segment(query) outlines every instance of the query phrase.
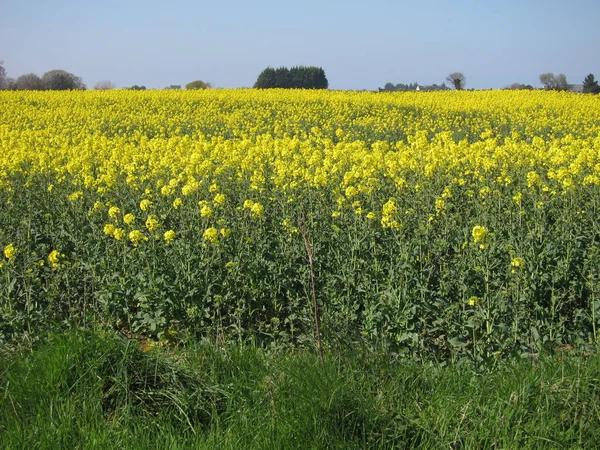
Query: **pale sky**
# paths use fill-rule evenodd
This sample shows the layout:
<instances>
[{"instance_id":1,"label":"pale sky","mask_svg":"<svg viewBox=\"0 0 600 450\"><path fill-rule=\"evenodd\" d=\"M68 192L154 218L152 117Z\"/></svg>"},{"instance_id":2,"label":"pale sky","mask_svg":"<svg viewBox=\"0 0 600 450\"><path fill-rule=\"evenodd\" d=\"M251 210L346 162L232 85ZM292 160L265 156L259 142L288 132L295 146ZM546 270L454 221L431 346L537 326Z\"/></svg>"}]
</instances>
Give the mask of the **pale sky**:
<instances>
[{"instance_id":1,"label":"pale sky","mask_svg":"<svg viewBox=\"0 0 600 450\"><path fill-rule=\"evenodd\" d=\"M564 73L570 83L581 84L587 74L592 73L600 80L600 0L516 0L492 1L460 0L402 1L306 0L299 2L264 0L247 1L139 0L108 0L91 2L84 0L32 0L27 2L6 0L0 9L0 58L10 78L32 72L41 75L48 70L63 69L80 76L90 89L99 80L110 80L119 87L136 84L156 88L202 79L217 87L251 87L264 67L307 65L324 67L331 89L377 89L387 82L400 83L441 84L449 73L459 71L466 75L468 89L500 88L517 82L539 86L539 74L546 72Z\"/></svg>"}]
</instances>

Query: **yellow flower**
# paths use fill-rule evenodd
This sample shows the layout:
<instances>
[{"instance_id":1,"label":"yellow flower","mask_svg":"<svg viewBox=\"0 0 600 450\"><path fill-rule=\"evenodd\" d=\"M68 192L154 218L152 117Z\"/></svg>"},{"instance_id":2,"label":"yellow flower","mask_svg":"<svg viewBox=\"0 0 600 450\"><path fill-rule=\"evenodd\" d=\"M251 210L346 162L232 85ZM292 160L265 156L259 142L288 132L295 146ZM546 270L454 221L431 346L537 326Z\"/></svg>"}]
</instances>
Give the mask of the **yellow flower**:
<instances>
[{"instance_id":1,"label":"yellow flower","mask_svg":"<svg viewBox=\"0 0 600 450\"><path fill-rule=\"evenodd\" d=\"M264 210L264 206L261 204L257 202L255 202L250 209L253 216L256 217L261 217L263 214Z\"/></svg>"},{"instance_id":2,"label":"yellow flower","mask_svg":"<svg viewBox=\"0 0 600 450\"><path fill-rule=\"evenodd\" d=\"M104 234L108 235L109 236L113 236L115 230L115 226L113 224L107 223L106 225L105 223L103 230Z\"/></svg>"},{"instance_id":3,"label":"yellow flower","mask_svg":"<svg viewBox=\"0 0 600 450\"><path fill-rule=\"evenodd\" d=\"M213 211L212 208L207 205L206 205L201 208L200 213L201 217L209 217L213 215Z\"/></svg>"},{"instance_id":4,"label":"yellow flower","mask_svg":"<svg viewBox=\"0 0 600 450\"><path fill-rule=\"evenodd\" d=\"M115 206L111 206L108 211L108 214L110 218L115 219L120 215L121 211L119 207Z\"/></svg>"},{"instance_id":5,"label":"yellow flower","mask_svg":"<svg viewBox=\"0 0 600 450\"><path fill-rule=\"evenodd\" d=\"M135 221L135 217L132 213L128 213L123 217L123 221L125 224L130 225L134 223Z\"/></svg>"},{"instance_id":6,"label":"yellow flower","mask_svg":"<svg viewBox=\"0 0 600 450\"><path fill-rule=\"evenodd\" d=\"M382 210L384 216L391 216L396 213L398 209L396 203L394 199L390 199L383 205Z\"/></svg>"},{"instance_id":7,"label":"yellow flower","mask_svg":"<svg viewBox=\"0 0 600 450\"><path fill-rule=\"evenodd\" d=\"M146 228L151 232L157 230L159 227L159 223L157 217L154 215L149 215L145 223Z\"/></svg>"},{"instance_id":8,"label":"yellow flower","mask_svg":"<svg viewBox=\"0 0 600 450\"><path fill-rule=\"evenodd\" d=\"M17 250L12 243L5 247L3 253L4 253L4 257L9 261L13 259L17 252Z\"/></svg>"},{"instance_id":9,"label":"yellow flower","mask_svg":"<svg viewBox=\"0 0 600 450\"><path fill-rule=\"evenodd\" d=\"M137 246L141 241L146 241L149 239L139 230L134 230L129 233L129 239L133 244Z\"/></svg>"},{"instance_id":10,"label":"yellow flower","mask_svg":"<svg viewBox=\"0 0 600 450\"><path fill-rule=\"evenodd\" d=\"M117 240L121 240L124 238L125 234L125 230L122 228L115 228L113 233L113 237Z\"/></svg>"},{"instance_id":11,"label":"yellow flower","mask_svg":"<svg viewBox=\"0 0 600 450\"><path fill-rule=\"evenodd\" d=\"M485 227L480 225L476 225L472 230L472 236L474 240L475 243L479 243L483 244L484 240L488 233L488 231Z\"/></svg>"},{"instance_id":12,"label":"yellow flower","mask_svg":"<svg viewBox=\"0 0 600 450\"><path fill-rule=\"evenodd\" d=\"M163 236L164 236L164 240L166 243L170 243L176 237L176 233L172 230L169 230L165 232Z\"/></svg>"},{"instance_id":13,"label":"yellow flower","mask_svg":"<svg viewBox=\"0 0 600 450\"><path fill-rule=\"evenodd\" d=\"M366 218L372 220L376 219L376 215L375 212L372 211L370 212L366 215Z\"/></svg>"},{"instance_id":14,"label":"yellow flower","mask_svg":"<svg viewBox=\"0 0 600 450\"><path fill-rule=\"evenodd\" d=\"M77 191L69 195L68 199L70 202L74 202L79 199L83 196L83 192L81 191Z\"/></svg>"},{"instance_id":15,"label":"yellow flower","mask_svg":"<svg viewBox=\"0 0 600 450\"><path fill-rule=\"evenodd\" d=\"M219 233L217 229L213 227L206 229L203 234L203 238L211 243L215 244L218 243L218 239Z\"/></svg>"},{"instance_id":16,"label":"yellow flower","mask_svg":"<svg viewBox=\"0 0 600 450\"><path fill-rule=\"evenodd\" d=\"M52 268L55 269L58 267L60 260L61 257L63 257L58 250L52 250L48 256L48 260Z\"/></svg>"},{"instance_id":17,"label":"yellow flower","mask_svg":"<svg viewBox=\"0 0 600 450\"><path fill-rule=\"evenodd\" d=\"M471 296L468 300L467 302L469 306L475 306L479 305L482 301L483 300L479 297L475 296Z\"/></svg>"},{"instance_id":18,"label":"yellow flower","mask_svg":"<svg viewBox=\"0 0 600 450\"><path fill-rule=\"evenodd\" d=\"M523 258L519 257L514 257L511 262L511 266L517 268L523 268L525 264L525 262Z\"/></svg>"},{"instance_id":19,"label":"yellow flower","mask_svg":"<svg viewBox=\"0 0 600 450\"><path fill-rule=\"evenodd\" d=\"M151 201L147 199L143 199L140 203L139 206L142 211L146 211L153 206Z\"/></svg>"},{"instance_id":20,"label":"yellow flower","mask_svg":"<svg viewBox=\"0 0 600 450\"><path fill-rule=\"evenodd\" d=\"M103 209L104 205L100 201L96 201L93 206L93 210L95 211L99 211Z\"/></svg>"},{"instance_id":21,"label":"yellow flower","mask_svg":"<svg viewBox=\"0 0 600 450\"><path fill-rule=\"evenodd\" d=\"M227 238L231 233L231 229L227 228L221 228L219 231L220 235L224 238Z\"/></svg>"},{"instance_id":22,"label":"yellow flower","mask_svg":"<svg viewBox=\"0 0 600 450\"><path fill-rule=\"evenodd\" d=\"M173 202L173 207L174 209L178 209L183 203L182 199L179 197L177 197Z\"/></svg>"},{"instance_id":23,"label":"yellow flower","mask_svg":"<svg viewBox=\"0 0 600 450\"><path fill-rule=\"evenodd\" d=\"M446 203L444 199L443 198L439 198L435 200L435 207L436 213L438 213L439 214L444 212L446 208Z\"/></svg>"},{"instance_id":24,"label":"yellow flower","mask_svg":"<svg viewBox=\"0 0 600 450\"><path fill-rule=\"evenodd\" d=\"M215 204L222 205L225 203L226 199L226 198L225 194L220 193L215 196L213 201L214 201Z\"/></svg>"}]
</instances>

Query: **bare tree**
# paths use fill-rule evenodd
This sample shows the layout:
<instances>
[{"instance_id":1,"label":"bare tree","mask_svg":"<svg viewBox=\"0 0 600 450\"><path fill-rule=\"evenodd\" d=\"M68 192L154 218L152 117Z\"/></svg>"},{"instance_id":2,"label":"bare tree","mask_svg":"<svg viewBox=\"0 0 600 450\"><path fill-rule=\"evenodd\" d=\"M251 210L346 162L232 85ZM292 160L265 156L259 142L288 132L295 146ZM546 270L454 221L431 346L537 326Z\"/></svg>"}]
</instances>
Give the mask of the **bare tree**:
<instances>
[{"instance_id":1,"label":"bare tree","mask_svg":"<svg viewBox=\"0 0 600 450\"><path fill-rule=\"evenodd\" d=\"M446 78L446 80L454 86L456 90L463 90L466 83L466 78L464 74L460 72L456 72L449 74Z\"/></svg>"},{"instance_id":2,"label":"bare tree","mask_svg":"<svg viewBox=\"0 0 600 450\"><path fill-rule=\"evenodd\" d=\"M30 74L25 74L18 77L15 83L15 90L43 90L43 84L41 78L37 75L33 73L28 73Z\"/></svg>"},{"instance_id":3,"label":"bare tree","mask_svg":"<svg viewBox=\"0 0 600 450\"><path fill-rule=\"evenodd\" d=\"M104 81L100 81L94 85L94 89L97 90L111 90L116 88L115 84L108 80L102 80Z\"/></svg>"},{"instance_id":4,"label":"bare tree","mask_svg":"<svg viewBox=\"0 0 600 450\"><path fill-rule=\"evenodd\" d=\"M552 73L544 73L539 76L540 81L546 90L568 90L568 85L566 77L564 74L559 74L556 76Z\"/></svg>"},{"instance_id":5,"label":"bare tree","mask_svg":"<svg viewBox=\"0 0 600 450\"><path fill-rule=\"evenodd\" d=\"M4 62L2 61L0 61L0 90L6 89L7 87L6 69L3 66Z\"/></svg>"}]
</instances>

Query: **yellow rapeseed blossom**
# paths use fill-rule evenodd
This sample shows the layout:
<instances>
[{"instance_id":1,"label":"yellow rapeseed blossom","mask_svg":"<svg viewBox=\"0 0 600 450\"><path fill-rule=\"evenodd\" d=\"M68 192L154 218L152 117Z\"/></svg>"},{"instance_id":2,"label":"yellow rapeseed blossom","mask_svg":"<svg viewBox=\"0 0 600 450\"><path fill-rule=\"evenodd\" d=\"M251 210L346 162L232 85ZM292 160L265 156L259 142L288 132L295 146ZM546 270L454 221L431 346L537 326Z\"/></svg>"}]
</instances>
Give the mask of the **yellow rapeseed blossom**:
<instances>
[{"instance_id":1,"label":"yellow rapeseed blossom","mask_svg":"<svg viewBox=\"0 0 600 450\"><path fill-rule=\"evenodd\" d=\"M200 213L201 217L211 217L213 214L213 210L210 206L206 205L205 205L201 207Z\"/></svg>"},{"instance_id":2,"label":"yellow rapeseed blossom","mask_svg":"<svg viewBox=\"0 0 600 450\"><path fill-rule=\"evenodd\" d=\"M218 243L218 239L219 233L217 229L213 227L209 227L211 228L206 229L203 234L203 238L209 242L214 244Z\"/></svg>"},{"instance_id":3,"label":"yellow rapeseed blossom","mask_svg":"<svg viewBox=\"0 0 600 450\"><path fill-rule=\"evenodd\" d=\"M119 207L115 206L111 206L108 211L108 214L110 218L115 219L120 215L121 211Z\"/></svg>"},{"instance_id":4,"label":"yellow rapeseed blossom","mask_svg":"<svg viewBox=\"0 0 600 450\"><path fill-rule=\"evenodd\" d=\"M146 220L145 225L147 229L151 232L152 232L158 229L160 225L158 220L156 216L154 215L149 215Z\"/></svg>"},{"instance_id":5,"label":"yellow rapeseed blossom","mask_svg":"<svg viewBox=\"0 0 600 450\"><path fill-rule=\"evenodd\" d=\"M486 237L488 233L488 231L485 226L477 225L475 226L474 226L471 233L475 243L483 244Z\"/></svg>"},{"instance_id":6,"label":"yellow rapeseed blossom","mask_svg":"<svg viewBox=\"0 0 600 450\"><path fill-rule=\"evenodd\" d=\"M59 266L60 260L65 255L59 254L61 253L57 250L52 250L48 256L48 261L53 269L55 269Z\"/></svg>"},{"instance_id":7,"label":"yellow rapeseed blossom","mask_svg":"<svg viewBox=\"0 0 600 450\"><path fill-rule=\"evenodd\" d=\"M125 235L125 230L122 228L115 228L112 234L113 237L117 240L123 240L123 239Z\"/></svg>"},{"instance_id":8,"label":"yellow rapeseed blossom","mask_svg":"<svg viewBox=\"0 0 600 450\"><path fill-rule=\"evenodd\" d=\"M147 241L149 239L139 230L134 230L130 232L128 236L130 241L136 246L141 242L143 241Z\"/></svg>"},{"instance_id":9,"label":"yellow rapeseed blossom","mask_svg":"<svg viewBox=\"0 0 600 450\"><path fill-rule=\"evenodd\" d=\"M476 296L472 296L467 300L467 304L470 306L475 306L479 305L482 301L482 300L480 297Z\"/></svg>"},{"instance_id":10,"label":"yellow rapeseed blossom","mask_svg":"<svg viewBox=\"0 0 600 450\"><path fill-rule=\"evenodd\" d=\"M177 197L173 202L173 208L176 209L177 209L183 205L183 200L179 197Z\"/></svg>"},{"instance_id":11,"label":"yellow rapeseed blossom","mask_svg":"<svg viewBox=\"0 0 600 450\"><path fill-rule=\"evenodd\" d=\"M171 230L169 230L165 232L163 236L166 243L170 243L171 241L175 239L176 235L175 231Z\"/></svg>"},{"instance_id":12,"label":"yellow rapeseed blossom","mask_svg":"<svg viewBox=\"0 0 600 450\"><path fill-rule=\"evenodd\" d=\"M148 211L152 206L153 205L151 201L147 199L142 199L139 205L139 207L143 212Z\"/></svg>"},{"instance_id":13,"label":"yellow rapeseed blossom","mask_svg":"<svg viewBox=\"0 0 600 450\"><path fill-rule=\"evenodd\" d=\"M12 243L5 246L3 253L5 258L10 261L14 258L17 252L17 249Z\"/></svg>"},{"instance_id":14,"label":"yellow rapeseed blossom","mask_svg":"<svg viewBox=\"0 0 600 450\"><path fill-rule=\"evenodd\" d=\"M123 218L123 222L128 225L132 225L135 221L135 215L131 213L127 213Z\"/></svg>"},{"instance_id":15,"label":"yellow rapeseed blossom","mask_svg":"<svg viewBox=\"0 0 600 450\"><path fill-rule=\"evenodd\" d=\"M222 205L225 203L226 199L226 195L222 193L219 193L214 197L213 202L218 205Z\"/></svg>"},{"instance_id":16,"label":"yellow rapeseed blossom","mask_svg":"<svg viewBox=\"0 0 600 450\"><path fill-rule=\"evenodd\" d=\"M103 230L104 234L109 236L113 236L115 230L115 226L113 224L109 223L107 223L106 225L105 223Z\"/></svg>"}]
</instances>

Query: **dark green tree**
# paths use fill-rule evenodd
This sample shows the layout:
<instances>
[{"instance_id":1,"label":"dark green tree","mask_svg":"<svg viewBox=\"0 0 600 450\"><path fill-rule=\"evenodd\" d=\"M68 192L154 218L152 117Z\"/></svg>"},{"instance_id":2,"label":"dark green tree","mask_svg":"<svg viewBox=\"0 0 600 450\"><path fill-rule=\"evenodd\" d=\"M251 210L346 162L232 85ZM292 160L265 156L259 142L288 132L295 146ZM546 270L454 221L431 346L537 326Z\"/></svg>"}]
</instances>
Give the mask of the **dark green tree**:
<instances>
[{"instance_id":1,"label":"dark green tree","mask_svg":"<svg viewBox=\"0 0 600 450\"><path fill-rule=\"evenodd\" d=\"M262 71L255 82L254 87L262 89L269 88L317 89L328 89L328 81L322 68L316 67L295 66L289 69L285 67L281 67L276 69L268 67Z\"/></svg>"},{"instance_id":2,"label":"dark green tree","mask_svg":"<svg viewBox=\"0 0 600 450\"><path fill-rule=\"evenodd\" d=\"M583 82L583 93L587 93L598 94L600 93L600 86L598 82L595 78L593 74L588 74L585 78Z\"/></svg>"}]
</instances>

